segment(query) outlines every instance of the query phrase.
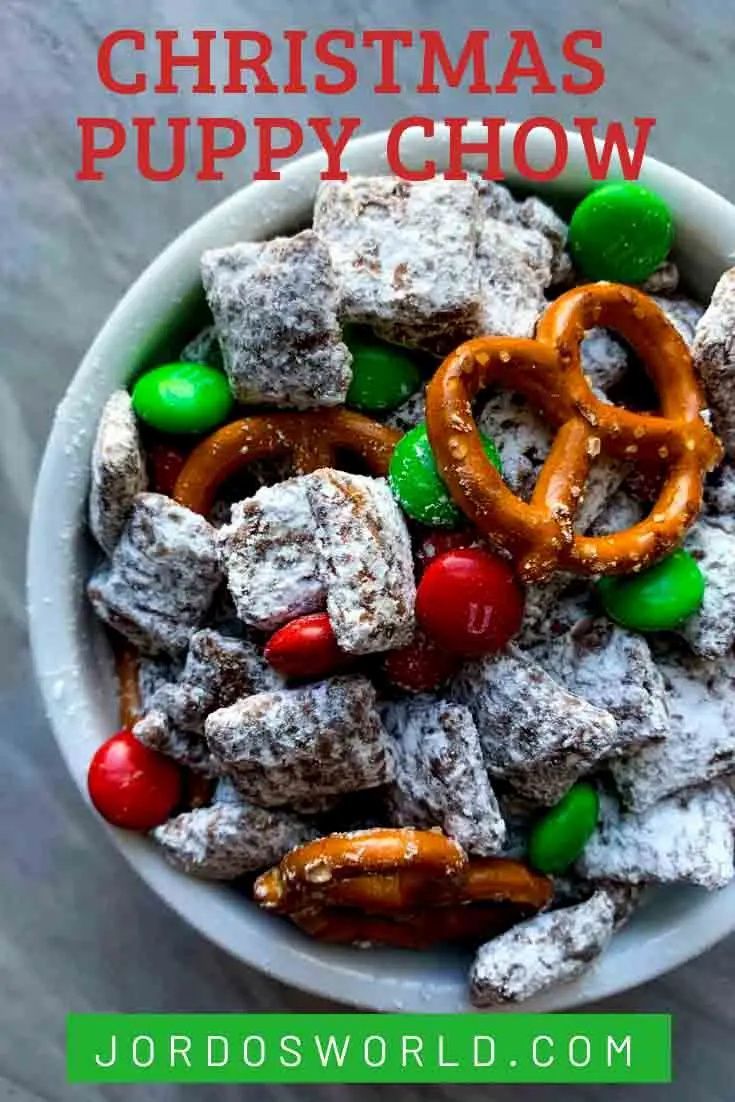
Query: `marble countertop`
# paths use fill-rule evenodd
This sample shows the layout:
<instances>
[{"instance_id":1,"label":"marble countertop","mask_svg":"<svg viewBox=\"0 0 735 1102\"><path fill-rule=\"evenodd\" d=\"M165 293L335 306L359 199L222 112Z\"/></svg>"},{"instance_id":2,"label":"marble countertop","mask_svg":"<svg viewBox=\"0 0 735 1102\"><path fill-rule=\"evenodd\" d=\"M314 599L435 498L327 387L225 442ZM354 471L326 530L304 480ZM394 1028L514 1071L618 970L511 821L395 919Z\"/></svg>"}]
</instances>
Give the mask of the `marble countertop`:
<instances>
[{"instance_id":1,"label":"marble countertop","mask_svg":"<svg viewBox=\"0 0 735 1102\"><path fill-rule=\"evenodd\" d=\"M534 27L548 56L557 59L566 30L591 26L603 29L607 82L594 97L529 96L475 102L460 89L428 100L409 91L395 99L358 91L340 100L339 113L361 115L365 130L381 128L403 115L552 114L566 123L581 114L608 119L657 116L649 150L725 194L735 197L735 86L732 79L735 38L731 0L617 0L603 4L580 0L440 3L436 0L370 0L359 6L339 0L319 0L308 20L297 0L220 0L205 9L190 0L3 0L0 10L0 275L0 331L4 337L0 374L0 476L3 522L0 526L0 701L4 750L0 803L2 898L0 905L0 1097L25 1102L30 1100L220 1097L213 1087L186 1094L179 1088L70 1088L64 1084L64 1015L74 1011L313 1010L327 1005L242 967L198 936L148 891L117 854L74 790L52 740L30 669L23 594L25 536L34 480L53 410L93 335L128 284L175 234L241 182L233 172L222 184L197 184L192 170L165 187L138 179L129 154L112 164L105 184L78 184L76 115L233 114L232 103L184 95L176 104L147 95L117 101L98 84L94 53L101 36L116 27L256 27L277 34L284 27L440 27L451 49L471 26L490 27L499 45L509 27ZM648 1090L651 1099L725 1102L732 1097L735 961L733 938L670 975L604 1003L606 1010L674 1012L676 1084ZM341 1088L241 1088L238 1094L267 1099L343 1097ZM561 1095L559 1088L467 1088L464 1097L520 1100ZM334 101L307 94L290 100L288 111L299 118L337 112ZM401 1088L401 1098L455 1098L458 1089ZM387 1088L353 1087L348 1094L356 1099L382 1098ZM587 1100L603 1096L599 1087L577 1088L570 1093ZM610 1086L603 1097L622 1101L628 1091ZM242 183L253 169L252 152L242 160ZM261 113L278 113L276 101L266 95ZM243 100L243 118L254 110Z\"/></svg>"}]
</instances>

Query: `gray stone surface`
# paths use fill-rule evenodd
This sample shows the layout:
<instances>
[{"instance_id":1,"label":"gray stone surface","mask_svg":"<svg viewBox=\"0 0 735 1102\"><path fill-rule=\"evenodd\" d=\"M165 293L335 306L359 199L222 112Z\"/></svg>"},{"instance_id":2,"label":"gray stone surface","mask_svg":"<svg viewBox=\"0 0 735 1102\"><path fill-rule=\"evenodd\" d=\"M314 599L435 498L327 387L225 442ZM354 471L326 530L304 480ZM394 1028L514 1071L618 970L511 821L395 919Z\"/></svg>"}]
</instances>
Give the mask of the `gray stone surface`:
<instances>
[{"instance_id":1,"label":"gray stone surface","mask_svg":"<svg viewBox=\"0 0 735 1102\"><path fill-rule=\"evenodd\" d=\"M460 90L433 97L385 97L363 90L337 100L310 94L293 98L286 109L302 119L315 114L362 115L365 130L381 128L402 115L554 114L566 123L582 113L606 120L651 114L659 118L649 150L726 194L735 193L735 147L729 137L735 106L732 61L735 45L731 0L705 0L694 8L684 0L612 0L604 5L585 0L516 0L468 0L454 6L443 0L371 0L361 5L322 0L314 10L292 0L220 0L204 7L190 0L4 0L0 5L0 331L4 339L0 373L0 623L0 699L4 750L0 802L0 880L0 1098L21 1102L211 1099L236 1096L219 1088L67 1087L64 1068L64 1018L67 1011L312 1010L328 1006L242 967L194 933L137 879L80 801L55 748L30 673L23 603L25 533L35 474L54 408L87 345L122 292L159 249L210 205L239 186L253 169L252 151L222 184L196 184L193 169L171 185L145 183L134 174L130 155L112 164L106 184L76 183L77 154L76 115L239 114L246 120L257 111L252 101L235 97L111 97L96 81L95 48L104 33L117 27L256 27L276 33L284 27L440 26L455 49L469 27L486 26L494 31L493 57L500 57L506 29L533 26L552 60L567 28L598 26L604 31L607 85L594 97L537 96L473 100ZM660 1102L725 1102L732 1098L735 959L732 939L674 973L603 1004L606 1010L674 1012L676 1083L647 1090L646 1098ZM375 1102L389 1093L408 1102L459 1098L457 1087L236 1088L238 1097L274 1100L355 1098L356 1102ZM567 1097L568 1089L492 1088L494 1102ZM577 1087L574 1098L623 1102L629 1089ZM256 104L258 114L277 113L281 106L266 95ZM464 1088L461 1098L489 1098L486 1088Z\"/></svg>"}]
</instances>

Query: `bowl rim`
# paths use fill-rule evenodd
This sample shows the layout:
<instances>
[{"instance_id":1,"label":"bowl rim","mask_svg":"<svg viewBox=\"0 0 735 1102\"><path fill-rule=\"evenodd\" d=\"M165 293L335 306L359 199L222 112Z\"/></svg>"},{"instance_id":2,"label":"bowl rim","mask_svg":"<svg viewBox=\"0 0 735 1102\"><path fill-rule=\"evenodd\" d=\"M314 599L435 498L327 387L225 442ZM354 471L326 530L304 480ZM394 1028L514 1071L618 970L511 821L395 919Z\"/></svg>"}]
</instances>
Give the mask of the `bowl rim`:
<instances>
[{"instance_id":1,"label":"bowl rim","mask_svg":"<svg viewBox=\"0 0 735 1102\"><path fill-rule=\"evenodd\" d=\"M56 413L37 480L30 520L27 563L27 593L32 657L50 725L72 777L87 803L86 764L101 732L110 731L110 670L80 628L84 583L75 570L83 534L81 511L88 480L88 461L98 408L112 391L99 367L127 341L138 358L156 328L159 284L167 287L167 296L181 311L192 292L192 264L206 247L236 240L243 212L253 205L260 207L259 225L264 237L283 227L284 213L311 200L326 158L315 152L285 165L280 181L249 184L210 209L169 244L130 286L101 328L74 375ZM394 950L376 950L369 954L313 943L239 899L232 889L181 874L169 867L146 839L104 825L118 849L155 893L204 936L246 964L312 994L375 1010L452 1011L473 1010L456 976L443 976L450 954L421 954L434 977L420 978L402 966ZM569 1008L635 987L699 954L735 929L735 883L713 895L679 888L669 923L651 923L651 936L638 946L629 927L616 937L624 943L605 966L605 956L580 978L521 1004L522 1011ZM704 185L656 159L647 156L639 179L662 193L685 224L690 246L721 253L723 227L727 226L735 246L735 207ZM386 130L358 137L349 144L344 163L350 172L388 173L385 152ZM569 131L568 167L553 187L533 185L533 194L577 194L590 188L581 138ZM420 163L427 154L441 161L447 150L448 131L439 124L432 139L416 138L405 145L406 161ZM531 161L551 154L550 134L535 131L528 147ZM723 267L703 260L695 274L701 285L710 287ZM504 157L508 159L517 125L507 123L500 134ZM479 121L465 127L466 140L481 141L486 132ZM509 170L504 183L529 185ZM475 169L478 159L469 155L466 167ZM50 569L51 556L60 569Z\"/></svg>"}]
</instances>

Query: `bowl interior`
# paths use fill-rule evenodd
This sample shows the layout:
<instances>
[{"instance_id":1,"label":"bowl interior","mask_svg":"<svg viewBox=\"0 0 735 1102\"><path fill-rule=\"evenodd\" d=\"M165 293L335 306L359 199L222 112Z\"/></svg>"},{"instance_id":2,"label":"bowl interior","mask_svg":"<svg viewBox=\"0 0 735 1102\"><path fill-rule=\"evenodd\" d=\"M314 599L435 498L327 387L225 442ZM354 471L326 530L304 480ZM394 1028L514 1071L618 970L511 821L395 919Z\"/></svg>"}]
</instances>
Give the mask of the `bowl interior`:
<instances>
[{"instance_id":1,"label":"bowl interior","mask_svg":"<svg viewBox=\"0 0 735 1102\"><path fill-rule=\"evenodd\" d=\"M175 354L205 321L198 262L204 248L292 232L308 223L324 160L315 154L289 165L279 182L252 185L231 197L182 234L139 278L109 318L74 377L55 417L38 482L31 522L28 569L29 611L34 658L52 727L74 779L86 799L86 767L95 748L116 726L116 696L111 657L105 635L84 599L84 584L95 555L84 530L89 460L97 420L107 396L145 366ZM195 880L171 870L147 840L107 827L121 851L154 890L202 933L240 959L283 980L322 995L378 1010L467 1011L467 954L446 951L415 954L388 950L360 951L320 945L263 913L231 888ZM555 989L523 1005L528 1011L569 1007L634 986L704 950L735 927L735 884L713 895L685 887L654 891L593 968L577 981ZM720 273L731 264L735 245L735 206L668 166L649 159L640 178L667 198L677 223L676 256L690 291L706 299ZM569 134L569 166L558 182L532 188L508 171L508 182L539 193L562 208L590 189L583 148L575 135ZM372 135L351 143L346 162L351 173L385 173L385 135ZM405 162L419 167L428 155L441 167L447 163L447 134L439 128L433 139L409 138L403 149ZM552 159L548 135L538 133L530 147L531 163L543 164ZM506 126L502 136L504 163L510 164L514 127ZM484 129L475 123L467 140L482 140ZM483 170L476 156L466 159L467 169Z\"/></svg>"}]
</instances>

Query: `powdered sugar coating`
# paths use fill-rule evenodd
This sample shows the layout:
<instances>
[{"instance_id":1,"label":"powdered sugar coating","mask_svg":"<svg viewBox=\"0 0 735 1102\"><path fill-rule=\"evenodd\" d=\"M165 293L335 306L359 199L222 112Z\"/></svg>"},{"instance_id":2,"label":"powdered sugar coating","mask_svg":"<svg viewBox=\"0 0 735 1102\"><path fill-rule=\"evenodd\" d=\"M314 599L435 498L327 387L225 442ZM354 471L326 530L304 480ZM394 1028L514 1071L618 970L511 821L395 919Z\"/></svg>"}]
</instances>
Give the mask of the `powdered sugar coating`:
<instances>
[{"instance_id":1,"label":"powdered sugar coating","mask_svg":"<svg viewBox=\"0 0 735 1102\"><path fill-rule=\"evenodd\" d=\"M114 392L105 404L99 422L92 453L89 507L89 524L95 538L106 554L111 555L130 516L136 495L146 488L147 480L145 462L130 396L126 390L121 389Z\"/></svg>"},{"instance_id":2,"label":"powdered sugar coating","mask_svg":"<svg viewBox=\"0 0 735 1102\"><path fill-rule=\"evenodd\" d=\"M538 915L522 923L482 946L477 953L470 974L471 1001L475 1006L482 1007L522 1001L558 982L568 982L583 973L607 946L613 931L614 905L605 891L598 891L588 900L575 906Z\"/></svg>"},{"instance_id":3,"label":"powdered sugar coating","mask_svg":"<svg viewBox=\"0 0 735 1102\"><path fill-rule=\"evenodd\" d=\"M735 772L735 657L731 654L710 662L698 659L673 646L656 648L657 667L665 682L670 722L670 733L665 741L644 747L637 753L611 763L611 771L624 803L633 810L642 811L681 789L711 781L726 773Z\"/></svg>"},{"instance_id":4,"label":"powdered sugar coating","mask_svg":"<svg viewBox=\"0 0 735 1102\"><path fill-rule=\"evenodd\" d=\"M669 295L676 291L679 284L679 272L677 264L671 258L662 262L644 282L640 284L640 289L645 293L652 296L661 295Z\"/></svg>"},{"instance_id":5,"label":"powdered sugar coating","mask_svg":"<svg viewBox=\"0 0 735 1102\"><path fill-rule=\"evenodd\" d=\"M220 528L217 534L217 544L237 612L243 622L263 630L273 630L294 617L324 609L326 594L320 572L320 559L314 536L314 522L307 492L310 476L298 476L273 486L260 488L253 496L233 505L230 524Z\"/></svg>"},{"instance_id":6,"label":"powdered sugar coating","mask_svg":"<svg viewBox=\"0 0 735 1102\"><path fill-rule=\"evenodd\" d=\"M312 230L306 230L291 238L277 238L267 242L246 242L203 253L202 274L206 295L216 323L225 367L233 392L238 400L245 403L264 403L302 409L343 404L351 379L351 354L342 340L337 315L339 300L337 284L326 245Z\"/></svg>"},{"instance_id":7,"label":"powdered sugar coating","mask_svg":"<svg viewBox=\"0 0 735 1102\"><path fill-rule=\"evenodd\" d=\"M386 424L403 432L407 432L425 420L426 413L425 404L425 391L423 387L392 411L385 419Z\"/></svg>"},{"instance_id":8,"label":"powdered sugar coating","mask_svg":"<svg viewBox=\"0 0 735 1102\"><path fill-rule=\"evenodd\" d=\"M649 742L665 739L670 731L664 680L643 637L628 631L603 618L582 620L562 637L548 640L533 651L533 656L547 672L574 693L598 707L609 711L617 721L619 734L612 752L617 755L626 753Z\"/></svg>"},{"instance_id":9,"label":"powdered sugar coating","mask_svg":"<svg viewBox=\"0 0 735 1102\"><path fill-rule=\"evenodd\" d=\"M451 696L469 708L478 730L487 768L491 776L504 779L516 792L540 804L551 804L557 801L575 780L612 751L618 738L617 725L611 714L571 694L516 648L509 646L505 651L465 665L452 683Z\"/></svg>"},{"instance_id":10,"label":"powdered sugar coating","mask_svg":"<svg viewBox=\"0 0 735 1102\"><path fill-rule=\"evenodd\" d=\"M210 605L221 576L214 540L214 531L204 518L161 494L143 493L136 496L132 514L116 546L110 562L95 572L88 584L87 593L98 616L145 652L153 654L163 651L172 654L183 651Z\"/></svg>"},{"instance_id":11,"label":"powdered sugar coating","mask_svg":"<svg viewBox=\"0 0 735 1102\"><path fill-rule=\"evenodd\" d=\"M179 356L180 361L202 363L219 369L223 369L222 353L219 343L216 326L211 325L199 332L182 350Z\"/></svg>"},{"instance_id":12,"label":"powdered sugar coating","mask_svg":"<svg viewBox=\"0 0 735 1102\"><path fill-rule=\"evenodd\" d=\"M582 369L593 389L606 393L623 379L629 365L629 356L626 349L608 330L597 327L587 331L581 346L581 359Z\"/></svg>"},{"instance_id":13,"label":"powdered sugar coating","mask_svg":"<svg viewBox=\"0 0 735 1102\"><path fill-rule=\"evenodd\" d=\"M204 739L199 735L175 727L167 715L163 711L153 708L137 721L133 728L133 733L144 745L165 755L197 772L209 777L217 776L221 770L212 756Z\"/></svg>"},{"instance_id":14,"label":"powdered sugar coating","mask_svg":"<svg viewBox=\"0 0 735 1102\"><path fill-rule=\"evenodd\" d=\"M735 464L727 457L724 462L706 479L704 491L704 515L709 523L718 525L729 531L735 531Z\"/></svg>"},{"instance_id":15,"label":"powdered sugar coating","mask_svg":"<svg viewBox=\"0 0 735 1102\"><path fill-rule=\"evenodd\" d=\"M574 575L558 572L542 584L527 585L525 592L524 618L521 630L515 641L523 652L538 646L546 644L549 639L563 635L581 621L590 619L594 611L594 607L589 586Z\"/></svg>"},{"instance_id":16,"label":"powdered sugar coating","mask_svg":"<svg viewBox=\"0 0 735 1102\"><path fill-rule=\"evenodd\" d=\"M704 382L712 415L715 430L722 439L728 454L735 457L735 266L723 274L716 286L710 303L696 328L692 350L695 366Z\"/></svg>"},{"instance_id":17,"label":"powdered sugar coating","mask_svg":"<svg viewBox=\"0 0 735 1102\"><path fill-rule=\"evenodd\" d=\"M645 890L645 885L606 880L590 881L576 876L572 868L564 876L554 876L554 893L552 909L567 907L586 901L597 891L602 890L609 896L614 908L614 931L618 930L624 926L640 904Z\"/></svg>"},{"instance_id":18,"label":"powdered sugar coating","mask_svg":"<svg viewBox=\"0 0 735 1102\"><path fill-rule=\"evenodd\" d=\"M264 661L255 645L250 641L230 638L210 629L204 629L192 634L183 671L177 681L161 685L153 695L150 706L166 714L173 725L187 731L203 735L205 718L210 712L233 703L242 696L255 692L262 679L262 668Z\"/></svg>"},{"instance_id":19,"label":"powdered sugar coating","mask_svg":"<svg viewBox=\"0 0 735 1102\"><path fill-rule=\"evenodd\" d=\"M697 655L710 659L722 656L731 649L735 640L735 533L728 530L701 517L687 535L684 546L699 564L706 581L702 604L699 610L687 618L677 630Z\"/></svg>"},{"instance_id":20,"label":"powdered sugar coating","mask_svg":"<svg viewBox=\"0 0 735 1102\"><path fill-rule=\"evenodd\" d=\"M321 575L327 591L327 609L332 627L340 647L350 653L362 654L406 645L411 641L414 624L415 584L410 537L401 512L385 480L322 468L309 477L307 493L315 524L315 539L321 561Z\"/></svg>"},{"instance_id":21,"label":"powdered sugar coating","mask_svg":"<svg viewBox=\"0 0 735 1102\"><path fill-rule=\"evenodd\" d=\"M186 873L209 879L230 880L276 863L290 850L312 839L316 833L313 827L299 817L286 812L263 809L240 799L236 800L216 801L210 806L196 809L179 815L154 830L151 834L171 865Z\"/></svg>"},{"instance_id":22,"label":"powdered sugar coating","mask_svg":"<svg viewBox=\"0 0 735 1102\"><path fill-rule=\"evenodd\" d=\"M480 284L481 306L476 328L477 335L492 336L530 337L546 304L544 292L551 282L552 247L540 231L506 223L487 217L481 224L477 253Z\"/></svg>"},{"instance_id":23,"label":"powdered sugar coating","mask_svg":"<svg viewBox=\"0 0 735 1102\"><path fill-rule=\"evenodd\" d=\"M695 301L684 296L666 297L662 295L653 294L652 298L678 331L688 346L692 345L697 326L705 311L705 307Z\"/></svg>"},{"instance_id":24,"label":"powdered sugar coating","mask_svg":"<svg viewBox=\"0 0 735 1102\"><path fill-rule=\"evenodd\" d=\"M471 715L466 707L428 697L419 697L413 700L400 700L381 707L381 717L394 742L395 777L388 794L393 823L398 826L411 825L424 830L439 825L447 835L457 840L468 852L486 855L500 852L505 838L505 825L485 768L478 735Z\"/></svg>"},{"instance_id":25,"label":"powdered sugar coating","mask_svg":"<svg viewBox=\"0 0 735 1102\"><path fill-rule=\"evenodd\" d=\"M502 184L484 179L480 176L473 176L486 217L511 226L518 226L537 232L545 238L551 249L551 283L563 282L569 278L572 270L571 260L566 251L568 227L552 208L534 195L517 202L509 190Z\"/></svg>"},{"instance_id":26,"label":"powdered sugar coating","mask_svg":"<svg viewBox=\"0 0 735 1102\"><path fill-rule=\"evenodd\" d=\"M410 183L390 177L352 177L344 182L324 182L318 191L314 211L314 228L328 244L341 290L341 314L346 320L369 325L385 339L435 352L448 351L476 329L480 299L476 250L481 207L473 182L451 182L440 179Z\"/></svg>"},{"instance_id":27,"label":"powdered sugar coating","mask_svg":"<svg viewBox=\"0 0 735 1102\"><path fill-rule=\"evenodd\" d=\"M172 658L168 656L153 656L140 655L138 661L138 675L137 680L141 711L145 714L152 706L152 702L157 691L164 685L176 681L182 670L181 658Z\"/></svg>"},{"instance_id":28,"label":"powdered sugar coating","mask_svg":"<svg viewBox=\"0 0 735 1102\"><path fill-rule=\"evenodd\" d=\"M733 837L730 808L726 805L723 791L713 788L664 801L639 814L621 813L613 800L603 803L604 813L595 833L588 842L576 867L580 874L594 880L602 878L634 883L652 881L658 883L690 882L709 889L723 887L733 877Z\"/></svg>"},{"instance_id":29,"label":"powdered sugar coating","mask_svg":"<svg viewBox=\"0 0 735 1102\"><path fill-rule=\"evenodd\" d=\"M243 698L231 706L211 713L205 723L205 734L213 754L241 792L256 803L266 806L288 805L295 810L308 810L325 805L323 798L384 784L393 778L393 764L390 740L375 709L375 690L367 679L356 676L334 678L302 687L262 693Z\"/></svg>"}]
</instances>

